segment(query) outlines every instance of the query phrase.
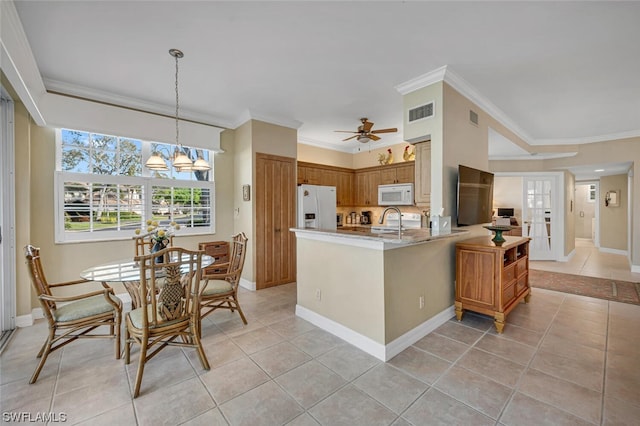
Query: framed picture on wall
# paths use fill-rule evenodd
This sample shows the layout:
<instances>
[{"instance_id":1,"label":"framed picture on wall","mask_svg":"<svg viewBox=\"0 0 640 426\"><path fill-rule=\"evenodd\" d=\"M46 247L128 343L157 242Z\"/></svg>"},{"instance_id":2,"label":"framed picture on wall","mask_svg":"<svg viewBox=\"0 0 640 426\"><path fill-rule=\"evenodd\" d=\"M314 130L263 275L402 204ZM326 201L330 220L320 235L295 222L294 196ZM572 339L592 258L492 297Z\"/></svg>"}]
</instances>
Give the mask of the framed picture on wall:
<instances>
[{"instance_id":1,"label":"framed picture on wall","mask_svg":"<svg viewBox=\"0 0 640 426\"><path fill-rule=\"evenodd\" d=\"M610 207L618 207L620 202L620 191L618 190L611 190L606 192L605 197L605 206Z\"/></svg>"}]
</instances>

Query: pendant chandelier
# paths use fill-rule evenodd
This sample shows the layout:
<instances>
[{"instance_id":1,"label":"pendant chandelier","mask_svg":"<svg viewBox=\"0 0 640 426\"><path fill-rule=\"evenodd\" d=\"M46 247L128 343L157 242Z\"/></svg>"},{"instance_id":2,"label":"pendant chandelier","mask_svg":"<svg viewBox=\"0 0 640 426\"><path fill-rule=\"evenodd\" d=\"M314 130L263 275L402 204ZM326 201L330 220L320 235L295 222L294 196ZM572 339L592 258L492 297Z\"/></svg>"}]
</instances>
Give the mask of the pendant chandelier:
<instances>
[{"instance_id":1,"label":"pendant chandelier","mask_svg":"<svg viewBox=\"0 0 640 426\"><path fill-rule=\"evenodd\" d=\"M170 49L169 54L175 58L175 97L176 101L175 114L175 121L176 135L174 152L170 155L172 165L178 172L189 171L206 171L211 169L210 165L200 154L194 163L185 153L182 145L179 140L179 95L178 74L179 68L178 63L178 59L184 56L183 52L177 49ZM159 152L154 152L145 163L146 168L156 171L165 171L169 168Z\"/></svg>"}]
</instances>

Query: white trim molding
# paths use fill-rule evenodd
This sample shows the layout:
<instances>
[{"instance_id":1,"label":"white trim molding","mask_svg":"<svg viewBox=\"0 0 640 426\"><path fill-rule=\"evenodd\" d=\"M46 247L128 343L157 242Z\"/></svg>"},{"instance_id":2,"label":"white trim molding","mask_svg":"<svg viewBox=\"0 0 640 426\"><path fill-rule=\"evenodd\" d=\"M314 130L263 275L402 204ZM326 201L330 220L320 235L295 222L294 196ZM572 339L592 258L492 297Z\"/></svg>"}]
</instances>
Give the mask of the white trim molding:
<instances>
[{"instance_id":1,"label":"white trim molding","mask_svg":"<svg viewBox=\"0 0 640 426\"><path fill-rule=\"evenodd\" d=\"M253 282L241 277L239 285L244 288L251 291L256 291L256 283L254 280Z\"/></svg>"},{"instance_id":2,"label":"white trim molding","mask_svg":"<svg viewBox=\"0 0 640 426\"><path fill-rule=\"evenodd\" d=\"M308 309L300 305L296 305L296 314L297 316L310 322L320 328L340 338L382 361L386 362L449 320L454 317L454 306L449 307L386 345L377 342L347 327Z\"/></svg>"},{"instance_id":3,"label":"white trim molding","mask_svg":"<svg viewBox=\"0 0 640 426\"><path fill-rule=\"evenodd\" d=\"M599 252L606 253L614 254L619 255L623 255L626 257L628 257L628 251L626 250L615 249L603 247L599 247Z\"/></svg>"}]
</instances>

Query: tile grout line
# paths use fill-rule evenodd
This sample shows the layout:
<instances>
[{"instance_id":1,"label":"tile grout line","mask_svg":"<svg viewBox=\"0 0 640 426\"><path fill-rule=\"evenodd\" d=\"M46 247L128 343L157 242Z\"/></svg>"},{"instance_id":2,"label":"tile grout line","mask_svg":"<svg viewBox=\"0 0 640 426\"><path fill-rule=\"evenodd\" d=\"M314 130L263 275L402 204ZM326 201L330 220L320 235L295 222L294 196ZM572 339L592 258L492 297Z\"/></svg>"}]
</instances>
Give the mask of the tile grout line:
<instances>
[{"instance_id":1,"label":"tile grout line","mask_svg":"<svg viewBox=\"0 0 640 426\"><path fill-rule=\"evenodd\" d=\"M605 405L606 375L607 375L608 349L609 338L610 326L611 302L607 302L607 322L605 342L604 359L603 367L604 371L603 370L602 386L601 401L600 424L601 425L604 423Z\"/></svg>"}]
</instances>

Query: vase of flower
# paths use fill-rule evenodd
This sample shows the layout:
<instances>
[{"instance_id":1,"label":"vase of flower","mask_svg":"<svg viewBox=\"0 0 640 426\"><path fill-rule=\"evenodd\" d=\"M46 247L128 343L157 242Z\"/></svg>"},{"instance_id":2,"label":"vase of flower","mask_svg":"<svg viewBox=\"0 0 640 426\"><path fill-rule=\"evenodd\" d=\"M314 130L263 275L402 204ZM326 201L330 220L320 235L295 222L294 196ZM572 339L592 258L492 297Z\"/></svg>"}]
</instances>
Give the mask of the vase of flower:
<instances>
[{"instance_id":1,"label":"vase of flower","mask_svg":"<svg viewBox=\"0 0 640 426\"><path fill-rule=\"evenodd\" d=\"M155 253L160 251L166 248L166 240L156 240L151 249L151 253ZM163 256L157 256L156 259L156 263L163 263Z\"/></svg>"}]
</instances>

